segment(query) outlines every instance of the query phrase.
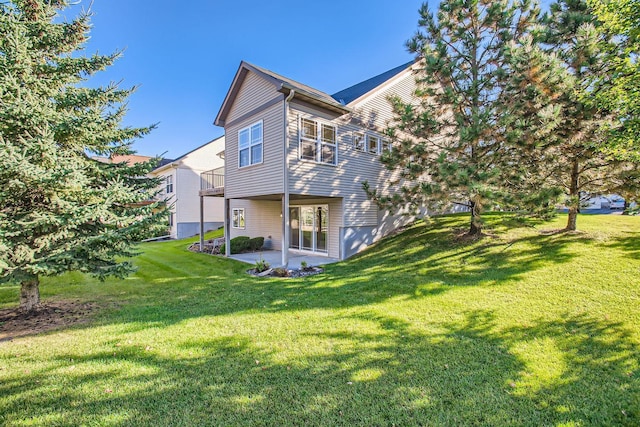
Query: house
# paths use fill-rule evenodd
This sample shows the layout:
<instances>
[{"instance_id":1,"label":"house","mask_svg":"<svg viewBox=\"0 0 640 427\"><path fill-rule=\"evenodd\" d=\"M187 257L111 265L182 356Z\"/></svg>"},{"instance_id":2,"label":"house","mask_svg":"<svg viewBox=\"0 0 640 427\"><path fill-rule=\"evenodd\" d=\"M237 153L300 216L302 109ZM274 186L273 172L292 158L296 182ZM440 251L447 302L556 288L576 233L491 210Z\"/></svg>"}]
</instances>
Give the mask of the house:
<instances>
[{"instance_id":1,"label":"house","mask_svg":"<svg viewBox=\"0 0 640 427\"><path fill-rule=\"evenodd\" d=\"M199 197L198 190L207 186L207 178L224 174L224 161L225 139L223 135L187 153L180 157L153 170L150 175L154 177L161 177L163 182L161 191L158 197L167 200L170 206L169 223L169 233L171 237L179 239L200 234L202 225L202 231L216 229L224 225L223 210L223 201L218 198L205 198Z\"/></svg>"},{"instance_id":2,"label":"house","mask_svg":"<svg viewBox=\"0 0 640 427\"><path fill-rule=\"evenodd\" d=\"M415 88L414 65L413 61L331 95L246 62L241 63L214 123L225 128L226 144L224 188L223 192L226 216L227 256L229 249L228 239L241 235L253 237L263 236L272 248L282 250L282 264L287 266L289 250L318 254L340 259L348 258L397 228L413 220L411 216L399 214L392 217L367 198L362 185L367 180L373 188L386 188L393 175L382 166L379 155L392 146L382 133L393 116L387 97L393 94L410 100Z\"/></svg>"}]
</instances>

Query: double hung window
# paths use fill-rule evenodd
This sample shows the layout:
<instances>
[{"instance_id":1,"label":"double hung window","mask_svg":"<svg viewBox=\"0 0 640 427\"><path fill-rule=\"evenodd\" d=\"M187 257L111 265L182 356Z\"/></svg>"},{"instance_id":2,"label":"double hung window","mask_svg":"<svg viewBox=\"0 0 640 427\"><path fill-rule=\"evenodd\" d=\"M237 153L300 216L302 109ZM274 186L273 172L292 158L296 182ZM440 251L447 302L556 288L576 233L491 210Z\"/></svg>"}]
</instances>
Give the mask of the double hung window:
<instances>
[{"instance_id":1,"label":"double hung window","mask_svg":"<svg viewBox=\"0 0 640 427\"><path fill-rule=\"evenodd\" d=\"M300 158L304 160L308 160L331 165L337 165L337 136L336 127L308 119L302 118L300 125Z\"/></svg>"},{"instance_id":2,"label":"double hung window","mask_svg":"<svg viewBox=\"0 0 640 427\"><path fill-rule=\"evenodd\" d=\"M263 122L260 121L242 129L238 133L238 149L239 167L243 167L261 163L263 162Z\"/></svg>"}]
</instances>

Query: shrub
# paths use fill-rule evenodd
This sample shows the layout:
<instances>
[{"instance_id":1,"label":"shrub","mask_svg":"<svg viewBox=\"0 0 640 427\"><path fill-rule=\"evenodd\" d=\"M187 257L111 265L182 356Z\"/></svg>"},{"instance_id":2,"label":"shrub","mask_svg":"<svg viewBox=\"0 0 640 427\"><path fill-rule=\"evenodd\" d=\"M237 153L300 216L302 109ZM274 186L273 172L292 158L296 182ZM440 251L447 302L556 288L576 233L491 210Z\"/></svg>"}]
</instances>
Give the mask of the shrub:
<instances>
[{"instance_id":1,"label":"shrub","mask_svg":"<svg viewBox=\"0 0 640 427\"><path fill-rule=\"evenodd\" d=\"M248 250L249 246L250 238L247 236L239 236L230 240L230 244L231 254L236 254L244 252ZM222 244L220 248L220 253L225 255L226 251L226 244Z\"/></svg>"},{"instance_id":2,"label":"shrub","mask_svg":"<svg viewBox=\"0 0 640 427\"><path fill-rule=\"evenodd\" d=\"M251 238L249 242L249 249L252 251L257 251L261 249L263 247L264 243L264 237L254 237L256 238Z\"/></svg>"}]
</instances>

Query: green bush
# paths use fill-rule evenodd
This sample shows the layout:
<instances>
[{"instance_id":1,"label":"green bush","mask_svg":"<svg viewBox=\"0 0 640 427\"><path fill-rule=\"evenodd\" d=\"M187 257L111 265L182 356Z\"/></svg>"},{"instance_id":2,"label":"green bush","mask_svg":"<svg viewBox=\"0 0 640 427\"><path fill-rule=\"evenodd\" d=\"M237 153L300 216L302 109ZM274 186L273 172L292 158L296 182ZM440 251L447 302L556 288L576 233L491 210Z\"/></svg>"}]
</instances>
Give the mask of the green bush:
<instances>
[{"instance_id":1,"label":"green bush","mask_svg":"<svg viewBox=\"0 0 640 427\"><path fill-rule=\"evenodd\" d=\"M236 254L245 252L250 251L256 251L262 248L264 244L264 237L249 238L248 236L239 236L234 238L230 240L231 248L231 254ZM220 253L224 255L226 250L226 245L222 244L220 247Z\"/></svg>"},{"instance_id":2,"label":"green bush","mask_svg":"<svg viewBox=\"0 0 640 427\"><path fill-rule=\"evenodd\" d=\"M264 237L254 237L256 238L251 238L249 242L249 249L253 251L257 251L261 249L263 247L264 243Z\"/></svg>"},{"instance_id":3,"label":"green bush","mask_svg":"<svg viewBox=\"0 0 640 427\"><path fill-rule=\"evenodd\" d=\"M246 251L250 249L249 243L251 239L247 236L239 236L230 240L230 244L231 254L236 254L241 253ZM226 254L226 246L224 243L220 248L220 254Z\"/></svg>"}]
</instances>

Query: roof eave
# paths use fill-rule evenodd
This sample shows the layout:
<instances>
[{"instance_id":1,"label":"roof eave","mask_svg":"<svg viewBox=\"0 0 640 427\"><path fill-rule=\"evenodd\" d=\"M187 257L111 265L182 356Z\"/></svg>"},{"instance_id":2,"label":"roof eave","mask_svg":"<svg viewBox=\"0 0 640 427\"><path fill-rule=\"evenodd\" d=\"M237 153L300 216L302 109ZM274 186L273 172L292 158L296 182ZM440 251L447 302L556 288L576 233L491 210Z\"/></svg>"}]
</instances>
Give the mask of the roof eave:
<instances>
[{"instance_id":1,"label":"roof eave","mask_svg":"<svg viewBox=\"0 0 640 427\"><path fill-rule=\"evenodd\" d=\"M350 113L351 109L337 102L331 102L322 98L317 95L288 84L282 82L280 89L277 90L287 96L293 89L295 92L294 98L297 98L339 114L342 115Z\"/></svg>"}]
</instances>

